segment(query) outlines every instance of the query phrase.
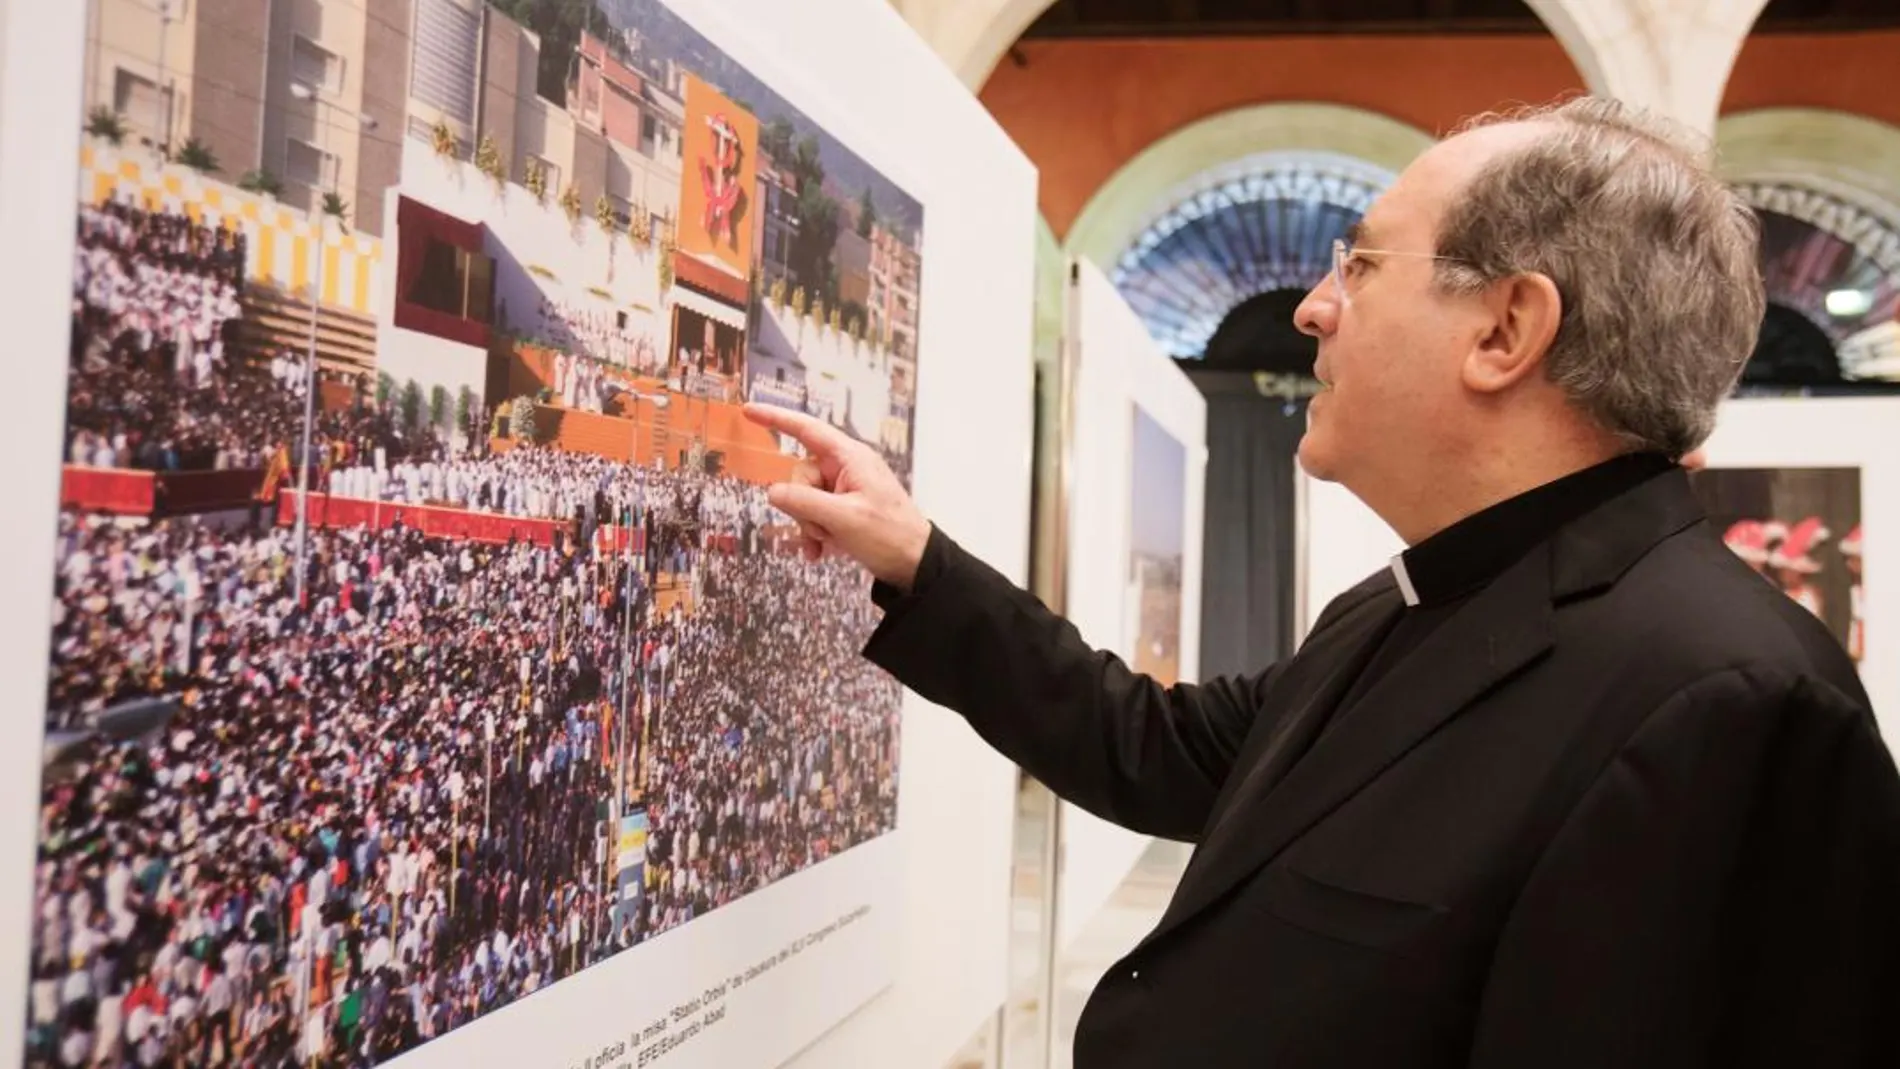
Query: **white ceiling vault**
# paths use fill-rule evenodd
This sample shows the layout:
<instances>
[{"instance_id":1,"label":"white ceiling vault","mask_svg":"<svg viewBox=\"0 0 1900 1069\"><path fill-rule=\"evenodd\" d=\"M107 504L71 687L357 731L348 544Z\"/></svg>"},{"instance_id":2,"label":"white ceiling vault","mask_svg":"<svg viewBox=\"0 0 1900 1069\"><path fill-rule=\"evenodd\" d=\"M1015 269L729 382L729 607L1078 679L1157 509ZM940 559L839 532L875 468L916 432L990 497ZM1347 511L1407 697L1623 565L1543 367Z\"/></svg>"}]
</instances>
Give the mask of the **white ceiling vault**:
<instances>
[{"instance_id":1,"label":"white ceiling vault","mask_svg":"<svg viewBox=\"0 0 1900 1069\"><path fill-rule=\"evenodd\" d=\"M1713 131L1723 90L1741 46L1766 0L1525 0L1567 52L1590 90L1660 110L1707 133ZM980 88L1006 51L1050 5L1050 0L892 0L893 5L969 88Z\"/></svg>"}]
</instances>

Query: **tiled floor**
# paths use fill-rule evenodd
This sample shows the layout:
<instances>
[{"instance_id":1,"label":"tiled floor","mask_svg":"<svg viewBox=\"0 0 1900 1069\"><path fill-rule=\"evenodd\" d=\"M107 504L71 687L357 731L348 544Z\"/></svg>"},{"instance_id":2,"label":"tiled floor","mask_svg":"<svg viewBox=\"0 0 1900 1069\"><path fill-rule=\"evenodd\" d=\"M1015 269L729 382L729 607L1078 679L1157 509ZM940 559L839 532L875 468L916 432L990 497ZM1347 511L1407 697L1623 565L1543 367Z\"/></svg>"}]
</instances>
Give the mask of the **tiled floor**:
<instances>
[{"instance_id":1,"label":"tiled floor","mask_svg":"<svg viewBox=\"0 0 1900 1069\"><path fill-rule=\"evenodd\" d=\"M1058 957L1054 1048L1046 1064L1037 1051L1039 1001L1034 987L1036 932L1039 921L1036 896L1040 882L1035 853L1034 814L1019 823L1019 849L1026 852L1019 862L1012 963L1013 1000L1007 1022L1009 1033L1003 1062L996 1064L993 1024L977 1034L947 1069L1070 1069L1075 1026L1090 993L1105 971L1159 920L1186 864L1190 848L1183 844L1161 841L1152 842L1126 880Z\"/></svg>"}]
</instances>

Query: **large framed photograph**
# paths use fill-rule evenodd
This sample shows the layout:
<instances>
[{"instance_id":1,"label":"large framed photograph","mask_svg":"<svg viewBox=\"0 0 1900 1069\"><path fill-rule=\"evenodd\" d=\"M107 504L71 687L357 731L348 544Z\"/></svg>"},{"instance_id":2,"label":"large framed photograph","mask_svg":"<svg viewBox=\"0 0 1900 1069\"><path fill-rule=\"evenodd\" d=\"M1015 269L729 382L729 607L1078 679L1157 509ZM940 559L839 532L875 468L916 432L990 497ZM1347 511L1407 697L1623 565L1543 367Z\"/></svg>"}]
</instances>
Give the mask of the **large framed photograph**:
<instances>
[{"instance_id":1,"label":"large framed photograph","mask_svg":"<svg viewBox=\"0 0 1900 1069\"><path fill-rule=\"evenodd\" d=\"M921 202L658 0L193 5L76 0L87 5L78 183L71 202L70 328L47 650L22 1051L27 1066L364 1066L399 1059L625 954L651 964L632 978L639 1023L590 1055L666 1046L669 1064L705 1064L686 1042L717 1026L737 988L895 903L889 860L832 866L896 829L900 687L857 655L877 616L855 565L804 561L763 490L797 461L789 445L740 418L746 401L809 411L875 446L910 478L925 224ZM768 1028L750 1049L785 1054L889 981L892 950L840 968L839 992ZM810 874L766 912L721 920L737 903Z\"/></svg>"},{"instance_id":2,"label":"large framed photograph","mask_svg":"<svg viewBox=\"0 0 1900 1069\"><path fill-rule=\"evenodd\" d=\"M1698 498L1730 549L1778 589L1827 625L1857 663L1866 657L1868 635L1861 512L1861 470L1857 468L1724 468L1699 470L1691 476Z\"/></svg>"},{"instance_id":3,"label":"large framed photograph","mask_svg":"<svg viewBox=\"0 0 1900 1069\"><path fill-rule=\"evenodd\" d=\"M1127 600L1124 610L1125 641L1134 669L1168 686L1181 680L1181 645L1184 605L1182 586L1186 561L1188 453L1186 448L1137 403L1133 407L1130 467Z\"/></svg>"},{"instance_id":4,"label":"large framed photograph","mask_svg":"<svg viewBox=\"0 0 1900 1069\"><path fill-rule=\"evenodd\" d=\"M1900 598L1900 571L1880 563L1900 552L1900 453L1891 448L1894 427L1900 426L1900 398L1737 398L1726 403L1705 449L1707 466L1691 478L1717 533L1768 581L1822 619L1854 658L1886 739L1900 753L1900 653L1887 630Z\"/></svg>"}]
</instances>

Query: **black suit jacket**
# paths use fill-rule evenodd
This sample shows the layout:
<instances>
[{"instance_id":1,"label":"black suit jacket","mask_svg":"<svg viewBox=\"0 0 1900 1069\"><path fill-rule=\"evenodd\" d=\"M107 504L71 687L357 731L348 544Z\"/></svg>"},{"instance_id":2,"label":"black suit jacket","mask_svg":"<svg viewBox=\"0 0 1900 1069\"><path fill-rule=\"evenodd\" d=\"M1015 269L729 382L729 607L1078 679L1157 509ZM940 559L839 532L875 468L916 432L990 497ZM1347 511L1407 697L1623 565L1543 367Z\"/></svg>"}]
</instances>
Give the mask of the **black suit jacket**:
<instances>
[{"instance_id":1,"label":"black suit jacket","mask_svg":"<svg viewBox=\"0 0 1900 1069\"><path fill-rule=\"evenodd\" d=\"M1316 738L1322 723L1403 603L1387 571L1334 600L1296 655L1255 676L1164 687L1084 644L1071 626L937 532L931 554L941 573L888 613L865 653L924 697L961 712L982 737L1072 802L1127 828L1199 844L1164 918L1099 984L1077 1028L1077 1067L1481 1067L1487 1069L1900 1066L1900 783L1852 664L1818 622L1738 561L1710 530L1681 471L1670 471L1569 524L1478 592Z\"/></svg>"}]
</instances>

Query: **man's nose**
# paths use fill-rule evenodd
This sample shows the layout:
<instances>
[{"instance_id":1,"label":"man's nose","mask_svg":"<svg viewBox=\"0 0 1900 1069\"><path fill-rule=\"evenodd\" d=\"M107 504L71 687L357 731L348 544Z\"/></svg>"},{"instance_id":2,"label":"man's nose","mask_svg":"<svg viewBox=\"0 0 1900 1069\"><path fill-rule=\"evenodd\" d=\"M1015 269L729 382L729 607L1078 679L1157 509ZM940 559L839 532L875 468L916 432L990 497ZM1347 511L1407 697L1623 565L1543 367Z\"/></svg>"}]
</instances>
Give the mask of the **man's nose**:
<instances>
[{"instance_id":1,"label":"man's nose","mask_svg":"<svg viewBox=\"0 0 1900 1069\"><path fill-rule=\"evenodd\" d=\"M1338 314L1338 302L1329 277L1321 281L1309 291L1296 309L1293 317L1296 328L1304 334L1317 338L1329 335L1336 329Z\"/></svg>"}]
</instances>

